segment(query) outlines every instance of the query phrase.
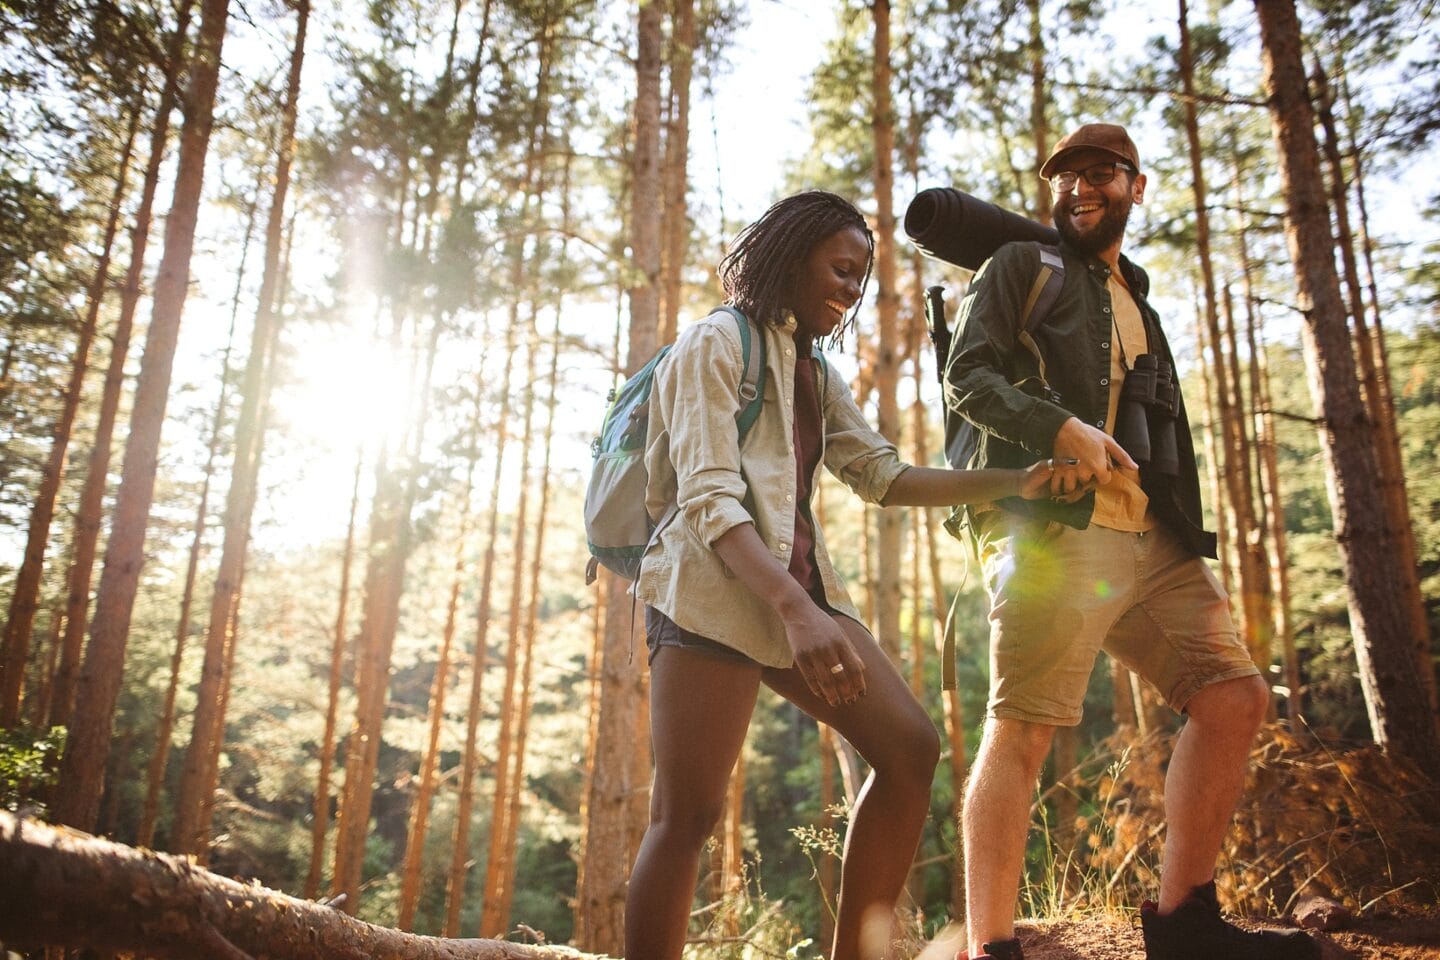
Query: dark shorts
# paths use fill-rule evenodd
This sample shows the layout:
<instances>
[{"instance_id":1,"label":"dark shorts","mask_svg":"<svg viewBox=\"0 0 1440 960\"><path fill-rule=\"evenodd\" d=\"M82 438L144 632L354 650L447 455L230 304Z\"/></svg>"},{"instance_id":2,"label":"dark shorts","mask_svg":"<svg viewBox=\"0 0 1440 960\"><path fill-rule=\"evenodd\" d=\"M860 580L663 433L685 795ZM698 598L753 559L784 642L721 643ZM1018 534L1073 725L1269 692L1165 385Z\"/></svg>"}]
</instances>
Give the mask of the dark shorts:
<instances>
[{"instance_id":1,"label":"dark shorts","mask_svg":"<svg viewBox=\"0 0 1440 960\"><path fill-rule=\"evenodd\" d=\"M756 661L737 650L722 643L681 627L663 613L647 605L645 612L646 641L648 650L648 662L652 662L661 647L679 647L733 662L761 665ZM821 608L832 614L836 612L825 600L822 586L810 590L810 595Z\"/></svg>"}]
</instances>

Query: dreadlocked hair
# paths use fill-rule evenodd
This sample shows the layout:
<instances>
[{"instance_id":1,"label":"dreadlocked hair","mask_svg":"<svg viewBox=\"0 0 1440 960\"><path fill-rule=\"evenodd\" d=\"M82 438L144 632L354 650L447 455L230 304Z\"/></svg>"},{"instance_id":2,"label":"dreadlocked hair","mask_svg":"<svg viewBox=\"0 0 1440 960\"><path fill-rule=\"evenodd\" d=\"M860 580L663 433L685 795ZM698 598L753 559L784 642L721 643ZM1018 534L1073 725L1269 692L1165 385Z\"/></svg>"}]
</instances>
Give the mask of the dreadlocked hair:
<instances>
[{"instance_id":1,"label":"dreadlocked hair","mask_svg":"<svg viewBox=\"0 0 1440 960\"><path fill-rule=\"evenodd\" d=\"M827 238L843 229L855 228L865 236L870 251L856 306L830 337L832 347L839 344L857 314L873 265L875 240L863 216L847 199L823 190L808 190L782 199L769 208L760 218L742 230L719 265L718 272L728 302L758 322L775 325L783 324L794 277L814 249Z\"/></svg>"}]
</instances>

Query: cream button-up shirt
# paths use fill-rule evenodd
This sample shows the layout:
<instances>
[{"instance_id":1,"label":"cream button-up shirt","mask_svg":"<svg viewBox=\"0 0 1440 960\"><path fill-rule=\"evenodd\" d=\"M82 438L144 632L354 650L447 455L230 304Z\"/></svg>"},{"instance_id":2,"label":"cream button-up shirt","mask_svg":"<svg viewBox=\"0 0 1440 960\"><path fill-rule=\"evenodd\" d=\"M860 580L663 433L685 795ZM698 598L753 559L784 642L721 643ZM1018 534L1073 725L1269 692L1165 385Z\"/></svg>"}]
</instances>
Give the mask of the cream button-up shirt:
<instances>
[{"instance_id":1,"label":"cream button-up shirt","mask_svg":"<svg viewBox=\"0 0 1440 960\"><path fill-rule=\"evenodd\" d=\"M762 326L767 347L762 410L740 447L736 422L743 368L740 334L733 316L715 313L686 328L657 369L652 390L645 457L648 474L646 506L652 518L666 518L645 555L635 589L637 598L661 611L681 627L734 648L764 665L785 668L794 662L780 617L726 567L711 547L720 536L739 524L753 522L762 541L784 568L789 564L795 517L796 465L793 437L795 370L794 318L777 327ZM898 459L896 448L867 424L845 381L826 368L819 375L824 430L822 463L866 502L880 503L894 479L909 466ZM815 525L813 553L827 602L833 609L859 621L859 615L829 559L821 529Z\"/></svg>"}]
</instances>

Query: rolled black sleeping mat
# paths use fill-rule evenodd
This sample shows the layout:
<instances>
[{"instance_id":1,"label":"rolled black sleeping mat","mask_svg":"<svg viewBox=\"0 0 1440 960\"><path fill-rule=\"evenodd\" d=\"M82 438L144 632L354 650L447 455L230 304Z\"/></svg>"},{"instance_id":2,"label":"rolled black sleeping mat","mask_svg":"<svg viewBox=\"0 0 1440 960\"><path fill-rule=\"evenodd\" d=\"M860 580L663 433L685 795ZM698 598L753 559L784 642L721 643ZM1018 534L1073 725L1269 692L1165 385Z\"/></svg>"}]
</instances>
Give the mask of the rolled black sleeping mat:
<instances>
[{"instance_id":1,"label":"rolled black sleeping mat","mask_svg":"<svg viewBox=\"0 0 1440 960\"><path fill-rule=\"evenodd\" d=\"M905 232L924 254L974 272L1002 245L1012 241L1035 241L1052 245L1059 242L1059 234L1053 229L953 188L931 188L921 192L909 203L903 222Z\"/></svg>"}]
</instances>

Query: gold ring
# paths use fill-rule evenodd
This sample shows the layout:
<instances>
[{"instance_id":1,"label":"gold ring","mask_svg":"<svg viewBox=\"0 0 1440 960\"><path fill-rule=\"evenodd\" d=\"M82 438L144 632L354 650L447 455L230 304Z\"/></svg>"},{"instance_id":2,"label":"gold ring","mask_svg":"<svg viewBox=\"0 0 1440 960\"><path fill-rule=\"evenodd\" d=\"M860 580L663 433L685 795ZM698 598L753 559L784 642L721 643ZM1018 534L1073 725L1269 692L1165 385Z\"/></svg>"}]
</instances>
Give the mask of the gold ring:
<instances>
[{"instance_id":1,"label":"gold ring","mask_svg":"<svg viewBox=\"0 0 1440 960\"><path fill-rule=\"evenodd\" d=\"M845 668L843 664L837 663L830 668L830 672L833 674L840 674L844 672Z\"/></svg>"}]
</instances>

